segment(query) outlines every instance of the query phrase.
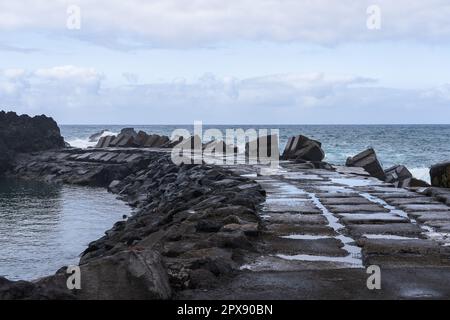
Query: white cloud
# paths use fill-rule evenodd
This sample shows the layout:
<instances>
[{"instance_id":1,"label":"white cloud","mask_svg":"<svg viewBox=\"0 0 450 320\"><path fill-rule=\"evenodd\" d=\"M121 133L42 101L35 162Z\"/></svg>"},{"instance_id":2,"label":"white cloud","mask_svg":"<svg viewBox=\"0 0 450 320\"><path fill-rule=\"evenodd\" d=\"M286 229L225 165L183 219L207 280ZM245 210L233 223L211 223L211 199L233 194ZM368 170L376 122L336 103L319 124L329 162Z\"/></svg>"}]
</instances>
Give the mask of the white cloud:
<instances>
[{"instance_id":1,"label":"white cloud","mask_svg":"<svg viewBox=\"0 0 450 320\"><path fill-rule=\"evenodd\" d=\"M415 39L427 41L450 39L450 4L448 0L379 0L375 3L380 6L382 22L380 31L369 31L366 26L367 15L366 10L374 1L336 0L199 0L195 1L175 0L100 0L96 1L84 0L55 0L51 1L39 0L0 1L0 30L30 29L35 30L45 29L60 32L105 44L113 42L121 43L126 38L124 45L137 45L188 46L234 40L295 41L305 41L323 44L331 44L352 41L394 39ZM80 32L66 31L67 7L73 4L80 5L82 17L82 28Z\"/></svg>"},{"instance_id":2,"label":"white cloud","mask_svg":"<svg viewBox=\"0 0 450 320\"><path fill-rule=\"evenodd\" d=\"M425 90L405 90L378 87L375 80L357 76L319 74L277 74L245 79L239 79L232 77L219 77L212 74L206 74L193 81L177 79L172 82L107 87L103 81L104 77L94 69L71 66L63 66L32 71L13 69L0 71L0 99L3 108L25 113L39 114L44 113L55 117L58 121L68 123L190 123L196 119L211 123L402 123L415 122L420 118L422 122L439 123L450 116L448 86L444 86Z\"/></svg>"}]
</instances>

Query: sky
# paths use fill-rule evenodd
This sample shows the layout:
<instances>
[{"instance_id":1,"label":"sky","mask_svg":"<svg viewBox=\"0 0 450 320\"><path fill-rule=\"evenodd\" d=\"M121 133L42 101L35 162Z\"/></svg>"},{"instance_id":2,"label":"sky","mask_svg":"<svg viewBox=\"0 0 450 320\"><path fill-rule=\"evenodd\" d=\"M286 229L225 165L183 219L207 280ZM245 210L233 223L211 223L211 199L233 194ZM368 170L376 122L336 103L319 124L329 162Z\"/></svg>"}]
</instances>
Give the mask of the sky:
<instances>
[{"instance_id":1,"label":"sky","mask_svg":"<svg viewBox=\"0 0 450 320\"><path fill-rule=\"evenodd\" d=\"M385 124L450 123L450 0L315 0L96 0L0 0L0 109L30 114L47 114L62 124L191 124L196 120L209 124Z\"/></svg>"}]
</instances>

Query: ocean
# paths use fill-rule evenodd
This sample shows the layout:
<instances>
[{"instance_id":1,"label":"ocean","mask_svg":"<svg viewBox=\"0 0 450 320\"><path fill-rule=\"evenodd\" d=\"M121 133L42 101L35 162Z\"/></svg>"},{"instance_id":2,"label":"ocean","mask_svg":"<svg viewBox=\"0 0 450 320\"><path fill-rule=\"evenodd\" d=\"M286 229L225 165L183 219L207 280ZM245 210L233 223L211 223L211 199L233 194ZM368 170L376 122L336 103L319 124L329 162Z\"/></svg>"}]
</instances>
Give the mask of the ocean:
<instances>
[{"instance_id":1,"label":"ocean","mask_svg":"<svg viewBox=\"0 0 450 320\"><path fill-rule=\"evenodd\" d=\"M89 242L97 239L125 214L131 214L131 209L105 190L85 187L52 185L41 182L29 182L0 179L0 267L0 276L5 276L11 279L25 279L29 280L52 274L63 265L76 264L80 253L85 249ZM429 181L429 167L433 164L450 159L450 125L294 125L284 126L272 125L250 126L218 126L204 125L203 130L216 128L225 133L225 129L278 129L280 133L280 146L282 151L290 135L302 134L321 141L326 154L326 161L336 164L344 164L347 157L355 154L369 147L373 147L385 168L397 164L405 164L417 178ZM85 148L96 144L88 141L89 136L102 130L107 130L112 134L117 134L123 127L133 127L137 130L170 136L174 129L186 129L193 132L193 125L174 126L150 125L146 126L120 125L61 125L61 133L72 146Z\"/></svg>"},{"instance_id":2,"label":"ocean","mask_svg":"<svg viewBox=\"0 0 450 320\"><path fill-rule=\"evenodd\" d=\"M131 208L104 189L64 185L47 184L43 182L0 179L0 276L4 276L11 280L31 280L53 274L61 267L67 265L77 265L80 253L86 249L89 243L103 236L105 231L111 228L115 222L122 220L122 215L131 215Z\"/></svg>"},{"instance_id":3,"label":"ocean","mask_svg":"<svg viewBox=\"0 0 450 320\"><path fill-rule=\"evenodd\" d=\"M225 134L225 130L241 128L245 130L252 128L257 129L278 129L280 133L280 149L283 149L289 137L293 135L302 134L314 139L321 141L326 155L325 161L335 164L344 164L347 157L354 155L371 146L376 150L378 157L384 168L399 164L406 165L415 177L429 182L429 169L432 164L450 160L450 125L282 125L260 125L256 126L242 125L203 125L203 131L213 128L217 128ZM76 147L86 147L96 145L89 141L88 136L105 129L115 134L125 127L131 127L151 133L161 134L170 136L174 129L186 129L193 133L193 125L69 125L61 125L61 131L67 142Z\"/></svg>"}]
</instances>

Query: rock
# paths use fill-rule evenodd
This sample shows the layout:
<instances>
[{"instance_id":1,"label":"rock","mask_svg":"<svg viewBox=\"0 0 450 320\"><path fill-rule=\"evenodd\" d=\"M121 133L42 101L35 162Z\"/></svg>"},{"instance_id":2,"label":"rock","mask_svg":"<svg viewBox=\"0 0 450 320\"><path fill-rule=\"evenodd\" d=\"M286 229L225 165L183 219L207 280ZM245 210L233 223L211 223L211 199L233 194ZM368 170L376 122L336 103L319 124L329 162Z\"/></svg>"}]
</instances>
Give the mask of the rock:
<instances>
[{"instance_id":1,"label":"rock","mask_svg":"<svg viewBox=\"0 0 450 320\"><path fill-rule=\"evenodd\" d=\"M89 141L91 142L95 142L99 140L104 133L108 131L109 130L104 129L102 130L101 131L94 134L89 137Z\"/></svg>"},{"instance_id":2,"label":"rock","mask_svg":"<svg viewBox=\"0 0 450 320\"><path fill-rule=\"evenodd\" d=\"M70 300L77 299L75 295L61 285L65 285L65 281L56 281L40 282L36 283L24 281L11 281L3 277L0 277L0 300Z\"/></svg>"},{"instance_id":3,"label":"rock","mask_svg":"<svg viewBox=\"0 0 450 320\"><path fill-rule=\"evenodd\" d=\"M206 269L196 269L191 271L189 275L190 279L190 286L191 288L195 288L206 289L214 287L217 283L217 279L215 275L210 271Z\"/></svg>"},{"instance_id":4,"label":"rock","mask_svg":"<svg viewBox=\"0 0 450 320\"><path fill-rule=\"evenodd\" d=\"M309 138L302 135L298 135L289 138L282 156L282 160L295 160L297 159L309 161L321 161L324 159L325 155L320 142Z\"/></svg>"},{"instance_id":5,"label":"rock","mask_svg":"<svg viewBox=\"0 0 450 320\"><path fill-rule=\"evenodd\" d=\"M164 146L165 145L170 142L170 141L169 137L165 136L160 136L156 135L157 139L153 142L152 147L160 148Z\"/></svg>"},{"instance_id":6,"label":"rock","mask_svg":"<svg viewBox=\"0 0 450 320\"><path fill-rule=\"evenodd\" d=\"M109 145L111 147L134 147L135 145L135 139L137 136L137 134L133 128L123 128L120 133Z\"/></svg>"},{"instance_id":7,"label":"rock","mask_svg":"<svg viewBox=\"0 0 450 320\"><path fill-rule=\"evenodd\" d=\"M430 187L430 184L425 181L418 179L417 179L413 177L413 178L410 179L408 187L413 188Z\"/></svg>"},{"instance_id":8,"label":"rock","mask_svg":"<svg viewBox=\"0 0 450 320\"><path fill-rule=\"evenodd\" d=\"M245 148L245 153L246 157L254 158L269 157L276 157L278 160L279 154L279 140L277 135L271 135L269 136L265 136L259 137L255 140L246 143Z\"/></svg>"},{"instance_id":9,"label":"rock","mask_svg":"<svg viewBox=\"0 0 450 320\"><path fill-rule=\"evenodd\" d=\"M227 153L231 154L235 154L238 153L238 148L235 146L231 145L227 145L224 141L220 140L213 140L208 142L203 145L203 150L207 153L213 155L219 154L220 155L226 155Z\"/></svg>"},{"instance_id":10,"label":"rock","mask_svg":"<svg viewBox=\"0 0 450 320\"><path fill-rule=\"evenodd\" d=\"M137 146L141 147L145 146L146 141L148 140L149 136L146 132L142 131L139 131L136 136L134 140L134 142Z\"/></svg>"},{"instance_id":11,"label":"rock","mask_svg":"<svg viewBox=\"0 0 450 320\"><path fill-rule=\"evenodd\" d=\"M60 149L65 148L65 142L55 121L51 118L44 116L40 116L30 117L26 115L19 116L13 112L8 112L0 111L0 174L9 168L12 160L17 153L26 153L54 149Z\"/></svg>"},{"instance_id":12,"label":"rock","mask_svg":"<svg viewBox=\"0 0 450 320\"><path fill-rule=\"evenodd\" d=\"M365 169L370 175L384 181L386 178L384 171L375 153L374 149L370 148L358 154L353 157L349 157L346 162L346 166L351 167L361 167Z\"/></svg>"},{"instance_id":13,"label":"rock","mask_svg":"<svg viewBox=\"0 0 450 320\"><path fill-rule=\"evenodd\" d=\"M115 180L113 181L109 184L108 189L109 191L115 193L117 193L121 190L118 190L119 185L120 187L120 182L119 180Z\"/></svg>"},{"instance_id":14,"label":"rock","mask_svg":"<svg viewBox=\"0 0 450 320\"><path fill-rule=\"evenodd\" d=\"M134 251L129 250L120 252L113 255L95 260L81 266L81 289L76 296L82 299L119 300L126 299L126 300L168 299L171 297L171 289L169 284L167 272L163 265L160 254L152 250Z\"/></svg>"},{"instance_id":15,"label":"rock","mask_svg":"<svg viewBox=\"0 0 450 320\"><path fill-rule=\"evenodd\" d=\"M131 128L124 128L118 136L111 136L101 137L98 142L96 148L117 147L147 147L162 147L170 142L168 136L161 136L154 134L149 136L145 131L140 131L137 133Z\"/></svg>"},{"instance_id":16,"label":"rock","mask_svg":"<svg viewBox=\"0 0 450 320\"><path fill-rule=\"evenodd\" d=\"M401 165L397 165L392 167L385 170L385 173L386 177L385 182L394 184L397 187L407 187L413 177L411 173L405 166Z\"/></svg>"},{"instance_id":17,"label":"rock","mask_svg":"<svg viewBox=\"0 0 450 320\"><path fill-rule=\"evenodd\" d=\"M114 139L116 139L116 136L104 136L106 137L101 137L98 142L96 146L96 148L104 148L109 147Z\"/></svg>"},{"instance_id":18,"label":"rock","mask_svg":"<svg viewBox=\"0 0 450 320\"><path fill-rule=\"evenodd\" d=\"M443 162L445 163L440 163L432 166L430 170L431 185L435 187L448 188L450 188L450 162Z\"/></svg>"},{"instance_id":19,"label":"rock","mask_svg":"<svg viewBox=\"0 0 450 320\"><path fill-rule=\"evenodd\" d=\"M172 148L181 143L184 139L182 136L181 136L174 138L175 139L169 141L165 144L160 147L162 148Z\"/></svg>"}]
</instances>

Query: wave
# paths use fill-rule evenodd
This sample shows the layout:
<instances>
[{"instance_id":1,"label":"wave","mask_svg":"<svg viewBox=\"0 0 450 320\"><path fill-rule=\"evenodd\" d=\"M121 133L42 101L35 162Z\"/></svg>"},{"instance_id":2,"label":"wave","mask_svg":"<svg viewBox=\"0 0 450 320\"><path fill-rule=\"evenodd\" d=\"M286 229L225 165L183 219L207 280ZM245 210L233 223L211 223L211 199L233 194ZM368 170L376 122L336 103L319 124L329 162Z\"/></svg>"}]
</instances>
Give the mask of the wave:
<instances>
[{"instance_id":1,"label":"wave","mask_svg":"<svg viewBox=\"0 0 450 320\"><path fill-rule=\"evenodd\" d=\"M89 137L83 138L75 138L67 141L70 145L70 146L78 148L83 148L83 149L91 147L95 147L101 137L112 135L117 135L118 133L106 130L97 140L93 141L90 141Z\"/></svg>"},{"instance_id":2,"label":"wave","mask_svg":"<svg viewBox=\"0 0 450 320\"><path fill-rule=\"evenodd\" d=\"M430 179L429 170L431 169L424 167L420 167L418 168L414 168L410 169L410 171L415 178L425 181L429 183L430 183Z\"/></svg>"}]
</instances>

